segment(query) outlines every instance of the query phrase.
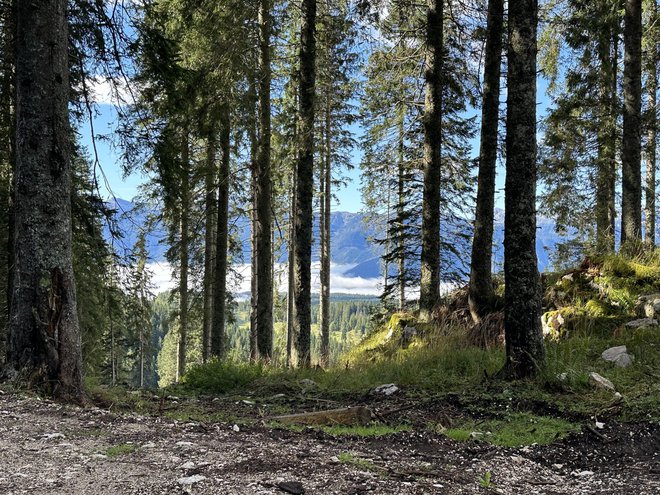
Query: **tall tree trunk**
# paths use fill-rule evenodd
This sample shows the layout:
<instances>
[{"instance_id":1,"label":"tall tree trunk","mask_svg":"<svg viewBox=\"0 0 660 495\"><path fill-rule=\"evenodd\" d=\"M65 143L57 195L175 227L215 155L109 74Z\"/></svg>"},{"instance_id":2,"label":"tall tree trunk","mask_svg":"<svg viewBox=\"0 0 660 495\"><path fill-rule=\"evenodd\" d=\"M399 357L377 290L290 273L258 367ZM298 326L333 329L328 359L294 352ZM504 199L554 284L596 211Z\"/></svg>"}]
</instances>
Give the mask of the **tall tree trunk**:
<instances>
[{"instance_id":1,"label":"tall tree trunk","mask_svg":"<svg viewBox=\"0 0 660 495\"><path fill-rule=\"evenodd\" d=\"M190 227L189 220L191 203L189 150L189 135L186 129L182 135L181 161L180 206L180 244L179 253L180 257L179 280L179 334L177 382L184 376L186 369L188 330L189 295L188 291Z\"/></svg>"},{"instance_id":2,"label":"tall tree trunk","mask_svg":"<svg viewBox=\"0 0 660 495\"><path fill-rule=\"evenodd\" d=\"M331 188L332 166L331 134L332 130L331 113L331 102L328 94L325 101L324 143L324 155L320 177L321 187L320 239L321 243L320 250L320 305L319 309L321 342L320 351L320 364L323 368L330 364L330 265L331 241L330 234L331 212Z\"/></svg>"},{"instance_id":3,"label":"tall tree trunk","mask_svg":"<svg viewBox=\"0 0 660 495\"><path fill-rule=\"evenodd\" d=\"M425 136L423 178L421 275L420 285L419 316L422 321L430 320L432 310L439 298L440 268L440 202L442 123L442 73L444 48L443 43L443 0L428 0L426 44L427 48L427 57L425 75L424 138Z\"/></svg>"},{"instance_id":4,"label":"tall tree trunk","mask_svg":"<svg viewBox=\"0 0 660 495\"><path fill-rule=\"evenodd\" d=\"M220 122L221 128L219 141L221 152L221 158L218 179L218 215L216 235L216 257L213 311L213 328L211 338L211 354L224 359L227 347L225 327L226 317L226 285L228 265L229 194L230 172L230 150L231 120L229 106L225 104L221 110Z\"/></svg>"},{"instance_id":5,"label":"tall tree trunk","mask_svg":"<svg viewBox=\"0 0 660 495\"><path fill-rule=\"evenodd\" d=\"M405 307L406 295L405 255L404 213L405 197L405 157L404 153L405 149L405 112L403 109L400 113L398 127L398 144L397 167L397 214L399 225L398 243L397 250L398 254L397 258L398 268L398 310L403 311Z\"/></svg>"},{"instance_id":6,"label":"tall tree trunk","mask_svg":"<svg viewBox=\"0 0 660 495\"><path fill-rule=\"evenodd\" d=\"M258 283L257 274L257 260L258 256L257 243L257 225L256 196L257 192L258 170L257 158L259 145L257 135L257 128L258 124L256 116L257 104L257 97L255 85L256 81L250 87L250 103L254 105L251 109L255 111L254 117L249 124L248 129L250 148L251 172L250 182L251 192L251 201L252 207L250 212L251 232L250 238L251 250L251 264L250 269L251 273L250 292L250 362L254 363L258 361L259 356L258 345L257 318L257 301L258 297L257 290Z\"/></svg>"},{"instance_id":7,"label":"tall tree trunk","mask_svg":"<svg viewBox=\"0 0 660 495\"><path fill-rule=\"evenodd\" d=\"M314 127L316 36L316 0L302 0L302 14L300 62L299 106L300 126L299 153L297 167L297 186L294 237L294 310L293 341L294 347L292 354L294 364L301 367L309 367L311 363L311 272L312 208L314 189L313 179L314 159Z\"/></svg>"},{"instance_id":8,"label":"tall tree trunk","mask_svg":"<svg viewBox=\"0 0 660 495\"><path fill-rule=\"evenodd\" d=\"M292 170L291 179L292 186L289 209L288 256L288 276L287 299L287 347L286 364L288 368L295 364L294 353L294 299L295 295L294 291L295 279L295 221L296 193L297 187L296 174L295 169Z\"/></svg>"},{"instance_id":9,"label":"tall tree trunk","mask_svg":"<svg viewBox=\"0 0 660 495\"><path fill-rule=\"evenodd\" d=\"M216 197L216 180L217 175L215 157L216 151L214 130L210 129L207 138L205 181L205 238L203 292L203 321L202 354L203 363L211 357L211 340L213 313L213 291L215 256L215 227L217 214Z\"/></svg>"},{"instance_id":10,"label":"tall tree trunk","mask_svg":"<svg viewBox=\"0 0 660 495\"><path fill-rule=\"evenodd\" d=\"M16 371L27 371L44 384L52 385L54 394L65 399L79 401L83 399L81 344L72 261L70 129L68 115L69 91L67 3L63 0L43 0L39 2L17 2L16 68L16 192L14 251L15 265L10 314L8 364Z\"/></svg>"},{"instance_id":11,"label":"tall tree trunk","mask_svg":"<svg viewBox=\"0 0 660 495\"><path fill-rule=\"evenodd\" d=\"M544 365L545 354L540 319L542 297L536 254L536 106L536 37L538 5L536 0L509 0L508 50L508 74L505 203L505 237L504 241L506 363L502 374L509 378L521 378L534 374L537 368Z\"/></svg>"},{"instance_id":12,"label":"tall tree trunk","mask_svg":"<svg viewBox=\"0 0 660 495\"><path fill-rule=\"evenodd\" d=\"M259 113L259 143L257 161L257 175L255 199L256 213L256 246L258 255L256 267L257 283L257 313L256 318L258 350L260 359L268 362L272 359L273 345L273 307L272 244L271 240L272 226L272 194L271 161L271 60L270 52L271 23L271 0L261 0L259 5L260 47Z\"/></svg>"},{"instance_id":13,"label":"tall tree trunk","mask_svg":"<svg viewBox=\"0 0 660 495\"><path fill-rule=\"evenodd\" d=\"M622 248L626 242L634 242L641 239L641 32L641 0L626 0L624 22L624 75L623 80L624 92L622 162L622 205L621 242Z\"/></svg>"},{"instance_id":14,"label":"tall tree trunk","mask_svg":"<svg viewBox=\"0 0 660 495\"><path fill-rule=\"evenodd\" d=\"M651 248L655 246L656 218L655 212L656 178L657 109L656 104L658 84L657 74L659 57L658 48L658 35L660 31L657 2L651 2L649 17L649 26L647 31L650 39L649 41L646 65L647 83L647 134L646 157L645 224L645 243Z\"/></svg>"},{"instance_id":15,"label":"tall tree trunk","mask_svg":"<svg viewBox=\"0 0 660 495\"><path fill-rule=\"evenodd\" d=\"M494 308L495 296L492 280L492 251L494 220L495 189L498 137L500 82L503 35L503 0L489 0L488 7L487 34L485 52L484 78L477 198L473 242L472 247L469 292L469 305L473 321L477 322Z\"/></svg>"},{"instance_id":16,"label":"tall tree trunk","mask_svg":"<svg viewBox=\"0 0 660 495\"><path fill-rule=\"evenodd\" d=\"M15 2L11 0L3 3L1 12L2 18L2 79L0 89L0 127L2 131L2 140L4 144L0 153L0 207L2 212L0 216L0 235L4 234L2 254L0 261L3 265L0 269L0 292L3 298L0 304L0 351L0 370L4 365L7 354L7 347L9 312L11 305L14 260L13 259L13 241L14 225L13 214L14 204L13 197L15 189L15 117L14 106L15 90L14 71L15 13Z\"/></svg>"},{"instance_id":17,"label":"tall tree trunk","mask_svg":"<svg viewBox=\"0 0 660 495\"><path fill-rule=\"evenodd\" d=\"M617 31L616 26L616 15L611 11L611 7L604 1L601 17L603 23L598 44L598 57L600 65L599 78L599 107L597 139L598 147L596 197L596 247L599 252L614 252L615 246L614 215L611 208L615 200L616 163L616 115L614 101L616 97L616 73L615 60L612 56L612 50L615 54L618 49L613 31ZM614 72L614 87L611 86Z\"/></svg>"},{"instance_id":18,"label":"tall tree trunk","mask_svg":"<svg viewBox=\"0 0 660 495\"><path fill-rule=\"evenodd\" d=\"M611 149L609 154L610 172L608 186L609 190L608 194L609 202L609 229L612 234L609 240L609 249L612 253L615 249L615 229L617 212L616 207L617 160L616 146L618 134L617 123L617 117L621 110L618 98L619 77L619 51L620 23L618 14L614 16L611 37L612 42L611 59L611 69L610 92L611 96L610 101L611 110L610 111L611 119L609 127L609 141L611 144Z\"/></svg>"}]
</instances>

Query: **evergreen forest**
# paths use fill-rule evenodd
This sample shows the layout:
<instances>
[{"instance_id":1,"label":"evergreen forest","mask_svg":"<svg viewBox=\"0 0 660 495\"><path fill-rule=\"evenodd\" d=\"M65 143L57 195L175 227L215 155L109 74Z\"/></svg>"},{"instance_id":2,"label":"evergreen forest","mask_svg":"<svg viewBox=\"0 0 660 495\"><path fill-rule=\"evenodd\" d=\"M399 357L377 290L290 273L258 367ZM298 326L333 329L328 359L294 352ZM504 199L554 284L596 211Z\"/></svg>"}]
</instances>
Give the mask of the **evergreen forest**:
<instances>
[{"instance_id":1,"label":"evergreen forest","mask_svg":"<svg viewBox=\"0 0 660 495\"><path fill-rule=\"evenodd\" d=\"M300 468L315 451L310 428L334 445L338 437L382 437L386 447L412 450L385 458L354 450L333 453L327 480L257 481L253 471L234 466L235 485L223 487L205 470L219 459L184 469L185 477L163 486L157 478L135 482L149 493L176 493L170 487L207 487L209 493L258 493L253 482L274 493L327 493L332 480L340 493L434 493L493 493L531 493L543 484L557 484L558 493L596 493L598 475L610 493L656 493L657 481L641 476L635 489L630 469L656 474L660 416L660 256L658 223L658 69L660 65L659 0L0 0L0 414L27 415L33 398L90 409L159 418L204 429L263 435L263 447L282 438L313 445L292 464L268 467L274 454L258 451L257 473ZM483 464L442 468L403 464L425 454L414 434ZM125 438L98 455L139 457L155 447ZM510 461L513 449L531 445L540 451L516 451L529 474L516 478L515 460L492 468L485 444ZM602 467L583 462L582 452L600 452ZM49 442L61 429L49 426L41 436ZM93 493L60 480L70 493ZM108 493L122 492L108 474ZM184 436L175 448L198 445ZM365 474L354 483L347 471ZM7 479L0 466L0 492ZM7 484L7 494L25 486Z\"/></svg>"}]
</instances>

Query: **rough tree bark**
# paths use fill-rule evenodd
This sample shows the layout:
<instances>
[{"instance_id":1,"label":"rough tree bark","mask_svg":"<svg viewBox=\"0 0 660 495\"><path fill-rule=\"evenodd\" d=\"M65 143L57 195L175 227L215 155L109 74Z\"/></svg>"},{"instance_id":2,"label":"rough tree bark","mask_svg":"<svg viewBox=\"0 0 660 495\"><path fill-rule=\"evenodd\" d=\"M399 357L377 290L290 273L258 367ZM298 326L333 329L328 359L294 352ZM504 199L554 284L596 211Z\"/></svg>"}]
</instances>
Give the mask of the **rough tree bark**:
<instances>
[{"instance_id":1,"label":"rough tree bark","mask_svg":"<svg viewBox=\"0 0 660 495\"><path fill-rule=\"evenodd\" d=\"M622 209L621 232L621 245L641 240L641 37L642 31L641 0L626 0L624 22L624 64L623 87L624 93L622 159Z\"/></svg>"},{"instance_id":2,"label":"rough tree bark","mask_svg":"<svg viewBox=\"0 0 660 495\"><path fill-rule=\"evenodd\" d=\"M202 357L204 363L211 357L211 340L213 313L213 293L215 250L215 227L217 214L216 197L216 180L217 175L215 158L216 152L214 129L209 129L206 145L205 184L205 241L203 291L204 296L203 305L203 318Z\"/></svg>"},{"instance_id":3,"label":"rough tree bark","mask_svg":"<svg viewBox=\"0 0 660 495\"><path fill-rule=\"evenodd\" d=\"M54 394L64 399L78 401L83 400L81 345L72 262L70 129L68 115L69 89L67 5L66 0L44 0L37 2L17 2L16 72L16 151L15 232L13 248L15 265L10 314L8 364L16 372L25 371L31 375L32 380L49 386Z\"/></svg>"},{"instance_id":4,"label":"rough tree bark","mask_svg":"<svg viewBox=\"0 0 660 495\"><path fill-rule=\"evenodd\" d=\"M184 376L186 368L188 329L189 296L188 291L190 227L189 222L191 195L190 190L189 135L187 129L182 133L181 152L180 206L179 219L180 224L179 269L179 338L176 380L177 382Z\"/></svg>"},{"instance_id":5,"label":"rough tree bark","mask_svg":"<svg viewBox=\"0 0 660 495\"><path fill-rule=\"evenodd\" d=\"M424 154L423 177L421 276L420 285L419 318L423 321L430 320L432 310L439 298L440 268L440 201L442 122L442 95L443 37L443 0L428 0L426 41L427 57L425 75L424 134Z\"/></svg>"},{"instance_id":6,"label":"rough tree bark","mask_svg":"<svg viewBox=\"0 0 660 495\"><path fill-rule=\"evenodd\" d=\"M503 0L489 0L488 11L483 90L483 98L477 197L474 230L471 258L471 268L469 288L469 305L472 317L476 324L482 317L493 310L496 297L494 292L492 280L492 252L497 154L501 63L503 43L503 17L504 9Z\"/></svg>"},{"instance_id":7,"label":"rough tree bark","mask_svg":"<svg viewBox=\"0 0 660 495\"><path fill-rule=\"evenodd\" d=\"M397 179L397 216L401 225L399 225L397 266L398 274L398 310L402 312L405 308L406 298L406 280L405 269L406 265L405 254L405 237L403 229L405 202L405 182L406 178L405 173L405 112L401 109L399 118L398 127Z\"/></svg>"},{"instance_id":8,"label":"rough tree bark","mask_svg":"<svg viewBox=\"0 0 660 495\"><path fill-rule=\"evenodd\" d=\"M0 215L0 235L4 236L3 247L0 251L0 298L0 365L0 369L4 366L7 353L7 348L9 309L11 305L13 257L12 253L14 224L13 219L13 197L15 189L14 179L15 175L14 167L15 163L15 114L14 103L15 95L14 72L15 12L15 1L5 1L0 8L0 14L2 18L2 78L0 89L0 127L4 144L0 153L0 204L2 209Z\"/></svg>"},{"instance_id":9,"label":"rough tree bark","mask_svg":"<svg viewBox=\"0 0 660 495\"><path fill-rule=\"evenodd\" d=\"M331 211L331 188L332 166L331 139L332 126L331 117L330 99L328 95L325 102L324 135L324 142L323 159L321 160L320 187L321 196L320 201L320 288L319 320L321 340L319 365L326 368L330 362L330 256L331 240L330 233Z\"/></svg>"},{"instance_id":10,"label":"rough tree bark","mask_svg":"<svg viewBox=\"0 0 660 495\"><path fill-rule=\"evenodd\" d=\"M256 221L256 250L258 254L256 266L257 286L256 324L259 358L267 362L271 360L273 349L273 303L272 252L271 234L272 230L272 219L271 138L271 58L270 54L271 20L271 0L261 0L259 6L260 56L259 103L259 142L257 158L257 174L255 197Z\"/></svg>"},{"instance_id":11,"label":"rough tree bark","mask_svg":"<svg viewBox=\"0 0 660 495\"><path fill-rule=\"evenodd\" d=\"M657 2L651 2L649 17L649 35L650 39L646 62L647 86L647 115L646 172L645 203L645 243L651 248L655 246L656 221L655 206L656 185L657 109L656 104L658 84L658 78L657 74L659 57L657 35L660 31Z\"/></svg>"},{"instance_id":12,"label":"rough tree bark","mask_svg":"<svg viewBox=\"0 0 660 495\"><path fill-rule=\"evenodd\" d=\"M311 263L313 183L314 137L315 75L316 43L315 37L316 25L316 0L302 0L302 16L300 58L299 104L300 131L299 142L299 153L297 167L297 181L294 237L294 294L292 338L292 364L302 367L309 367L311 363Z\"/></svg>"},{"instance_id":13,"label":"rough tree bark","mask_svg":"<svg viewBox=\"0 0 660 495\"><path fill-rule=\"evenodd\" d=\"M541 304L541 290L536 254L536 153L536 37L538 5L536 0L509 0L508 50L508 74L505 201L505 236L504 243L506 364L502 371L503 376L509 378L520 378L530 376L544 364L545 354L540 320Z\"/></svg>"},{"instance_id":14,"label":"rough tree bark","mask_svg":"<svg viewBox=\"0 0 660 495\"><path fill-rule=\"evenodd\" d=\"M599 252L613 252L615 248L615 212L613 208L615 199L616 163L616 107L615 103L617 82L616 77L616 59L611 53L617 54L618 22L608 2L602 2L603 8L600 15L603 23L598 41L598 57L600 65L599 76L599 107L597 139L598 150L596 188L596 247Z\"/></svg>"},{"instance_id":15,"label":"rough tree bark","mask_svg":"<svg viewBox=\"0 0 660 495\"><path fill-rule=\"evenodd\" d=\"M226 286L228 263L228 230L230 166L230 150L231 120L229 106L225 104L221 110L219 143L221 151L221 157L218 176L218 213L216 231L216 256L213 310L213 324L211 338L211 354L222 359L225 355L227 346L226 341L225 323L226 319Z\"/></svg>"}]
</instances>

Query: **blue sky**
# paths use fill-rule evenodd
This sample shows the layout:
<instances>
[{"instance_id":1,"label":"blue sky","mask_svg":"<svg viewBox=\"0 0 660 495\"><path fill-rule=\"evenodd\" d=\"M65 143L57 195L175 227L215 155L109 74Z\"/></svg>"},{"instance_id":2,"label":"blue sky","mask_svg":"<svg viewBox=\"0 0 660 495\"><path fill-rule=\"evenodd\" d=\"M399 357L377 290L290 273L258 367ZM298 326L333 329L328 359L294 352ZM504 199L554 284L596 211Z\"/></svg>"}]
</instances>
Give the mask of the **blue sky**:
<instances>
[{"instance_id":1,"label":"blue sky","mask_svg":"<svg viewBox=\"0 0 660 495\"><path fill-rule=\"evenodd\" d=\"M99 139L99 135L112 137L117 125L117 114L113 106L107 102L107 97L102 88L97 91L100 103L93 121L94 133L96 137L96 148L98 153L99 165L103 173L99 175L99 187L104 198L110 199L113 195L118 198L129 200L133 199L138 193L139 186L146 181L145 177L138 173L134 173L127 177L123 176L121 165L121 150L115 149L111 144L112 139ZM338 203L333 204L333 210L338 211L359 212L363 207L360 190L360 171L359 167L360 153L357 149L353 157L354 169L345 173L349 180L346 186L336 191ZM538 86L538 98L539 104L537 110L539 119L545 115L550 102L546 95L547 82L539 77ZM91 128L88 121L82 124L78 130L81 138L81 144L86 147L93 160L94 156L91 135ZM502 164L498 164L496 189L497 187L496 206L503 209L504 172ZM479 141L478 134L472 141L472 155L476 156L478 152ZM480 114L478 110L471 109L466 116ZM359 138L359 127L354 130Z\"/></svg>"}]
</instances>

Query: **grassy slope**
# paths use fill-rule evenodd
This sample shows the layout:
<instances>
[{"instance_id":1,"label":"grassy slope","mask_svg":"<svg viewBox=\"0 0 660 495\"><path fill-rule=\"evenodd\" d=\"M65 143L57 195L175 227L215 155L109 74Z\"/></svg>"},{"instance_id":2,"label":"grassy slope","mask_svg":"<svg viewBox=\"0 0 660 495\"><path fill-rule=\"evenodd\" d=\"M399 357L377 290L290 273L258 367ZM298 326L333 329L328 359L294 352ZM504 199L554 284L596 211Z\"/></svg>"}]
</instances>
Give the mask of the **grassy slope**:
<instances>
[{"instance_id":1,"label":"grassy slope","mask_svg":"<svg viewBox=\"0 0 660 495\"><path fill-rule=\"evenodd\" d=\"M576 429L576 424L606 418L633 421L660 421L660 328L623 329L624 322L635 318L635 301L638 295L660 292L660 259L655 255L643 260L627 261L619 257L610 257L596 261L567 278L559 274L548 277L546 303L550 309L561 312L566 321L562 329L547 341L547 365L534 380L507 383L491 379L505 359L501 348L486 350L467 344L466 329L454 324L450 327L419 324L408 314L395 314L379 326L358 346L340 360L344 365L327 370L288 370L256 365L214 362L191 370L176 391L176 395L204 393L264 397L279 393L335 399L347 403L358 394L362 396L374 386L395 382L412 402L430 400L441 402L449 397L460 404L462 414L452 422L451 429L432 424L428 427L457 439L470 438L473 431L482 432L481 439L508 446L547 442ZM602 351L616 345L626 345L636 359L630 368L617 368L599 358ZM593 371L609 378L623 397L618 399L612 392L594 389L588 382L588 374ZM406 347L402 346L402 332L406 325L416 326L418 334ZM181 419L196 419L193 411L180 411ZM311 386L304 378L315 381Z\"/></svg>"}]
</instances>

